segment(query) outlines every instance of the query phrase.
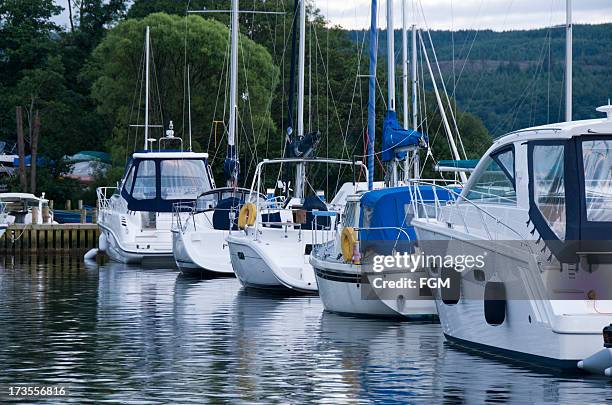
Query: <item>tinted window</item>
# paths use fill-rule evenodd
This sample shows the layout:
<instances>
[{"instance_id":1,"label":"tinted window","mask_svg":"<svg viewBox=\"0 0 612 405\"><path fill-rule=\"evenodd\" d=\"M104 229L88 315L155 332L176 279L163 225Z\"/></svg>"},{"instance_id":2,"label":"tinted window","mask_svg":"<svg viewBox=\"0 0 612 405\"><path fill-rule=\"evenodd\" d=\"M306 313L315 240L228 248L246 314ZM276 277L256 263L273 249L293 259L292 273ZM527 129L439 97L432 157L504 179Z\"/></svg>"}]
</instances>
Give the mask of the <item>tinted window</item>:
<instances>
[{"instance_id":1,"label":"tinted window","mask_svg":"<svg viewBox=\"0 0 612 405\"><path fill-rule=\"evenodd\" d=\"M534 201L538 209L547 222L549 227L557 236L561 240L565 239L566 229L566 197L565 193L564 150L564 145L536 145L533 149L533 153L532 160L533 164L534 194Z\"/></svg>"},{"instance_id":2,"label":"tinted window","mask_svg":"<svg viewBox=\"0 0 612 405\"><path fill-rule=\"evenodd\" d=\"M132 184L133 184L134 174L135 169L133 165L128 169L128 174L125 181L123 186L124 190L128 192L128 194L131 190Z\"/></svg>"},{"instance_id":3,"label":"tinted window","mask_svg":"<svg viewBox=\"0 0 612 405\"><path fill-rule=\"evenodd\" d=\"M132 195L134 199L141 200L156 199L156 173L155 162L152 160L145 160L140 162L137 168Z\"/></svg>"},{"instance_id":4,"label":"tinted window","mask_svg":"<svg viewBox=\"0 0 612 405\"><path fill-rule=\"evenodd\" d=\"M516 192L512 181L505 172L495 160L488 158L489 162L485 170L480 173L467 194L467 199L471 200L477 203L486 203L512 205L516 205ZM513 152L509 151L511 158L513 162Z\"/></svg>"},{"instance_id":5,"label":"tinted window","mask_svg":"<svg viewBox=\"0 0 612 405\"><path fill-rule=\"evenodd\" d=\"M195 199L201 194L211 189L210 183L208 177L205 162L201 160L161 160L161 198L167 200Z\"/></svg>"},{"instance_id":6,"label":"tinted window","mask_svg":"<svg viewBox=\"0 0 612 405\"><path fill-rule=\"evenodd\" d=\"M591 141L582 141L583 162L585 185L587 220L594 222L612 222L612 140L595 140Z\"/></svg>"}]
</instances>

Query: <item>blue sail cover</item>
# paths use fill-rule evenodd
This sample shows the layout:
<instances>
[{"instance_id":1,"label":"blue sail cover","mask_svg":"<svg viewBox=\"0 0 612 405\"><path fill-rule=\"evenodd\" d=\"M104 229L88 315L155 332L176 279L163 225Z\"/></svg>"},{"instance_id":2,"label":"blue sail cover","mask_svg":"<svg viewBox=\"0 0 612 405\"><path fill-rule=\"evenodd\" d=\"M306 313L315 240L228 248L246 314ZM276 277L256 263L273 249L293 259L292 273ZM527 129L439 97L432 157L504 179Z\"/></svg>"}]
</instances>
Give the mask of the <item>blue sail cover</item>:
<instances>
[{"instance_id":1,"label":"blue sail cover","mask_svg":"<svg viewBox=\"0 0 612 405\"><path fill-rule=\"evenodd\" d=\"M360 201L360 225L361 231L359 236L362 247L368 250L374 250L380 254L390 254L394 247L399 251L407 249L416 241L416 234L411 224L413 216L412 195L417 195L419 201L434 201L434 191L439 201L448 201L453 199L451 193L441 188L435 189L431 186L424 185L420 186L408 186L387 188L364 193ZM403 242L396 245L396 241Z\"/></svg>"},{"instance_id":2,"label":"blue sail cover","mask_svg":"<svg viewBox=\"0 0 612 405\"><path fill-rule=\"evenodd\" d=\"M406 156L406 151L400 152L396 152L396 149L401 148L406 148L423 146L427 145L428 141L427 135L415 130L405 130L399 123L397 119L397 113L394 111L387 111L384 122L383 131L382 160L386 162L393 160L395 156L402 159Z\"/></svg>"}]
</instances>

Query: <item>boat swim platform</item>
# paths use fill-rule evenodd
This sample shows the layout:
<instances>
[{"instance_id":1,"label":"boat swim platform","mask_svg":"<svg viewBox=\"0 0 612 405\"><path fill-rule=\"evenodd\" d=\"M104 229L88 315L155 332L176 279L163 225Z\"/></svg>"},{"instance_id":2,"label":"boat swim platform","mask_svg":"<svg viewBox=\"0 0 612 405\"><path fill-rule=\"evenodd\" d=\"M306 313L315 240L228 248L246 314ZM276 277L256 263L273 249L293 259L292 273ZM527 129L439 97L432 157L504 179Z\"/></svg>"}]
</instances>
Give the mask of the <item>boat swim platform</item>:
<instances>
[{"instance_id":1,"label":"boat swim platform","mask_svg":"<svg viewBox=\"0 0 612 405\"><path fill-rule=\"evenodd\" d=\"M0 253L37 252L83 252L93 248L97 247L100 232L97 224L89 223L75 223L71 224L16 224L10 225L0 240Z\"/></svg>"}]
</instances>

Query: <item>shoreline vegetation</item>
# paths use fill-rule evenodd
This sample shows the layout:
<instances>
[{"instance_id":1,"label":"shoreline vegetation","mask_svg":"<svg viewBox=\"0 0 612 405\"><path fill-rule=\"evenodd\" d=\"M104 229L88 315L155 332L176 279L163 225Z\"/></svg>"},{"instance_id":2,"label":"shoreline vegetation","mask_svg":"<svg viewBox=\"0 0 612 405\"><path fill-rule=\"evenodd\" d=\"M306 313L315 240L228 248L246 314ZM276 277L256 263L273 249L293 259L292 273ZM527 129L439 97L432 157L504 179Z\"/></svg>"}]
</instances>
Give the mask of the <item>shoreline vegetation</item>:
<instances>
[{"instance_id":1,"label":"shoreline vegetation","mask_svg":"<svg viewBox=\"0 0 612 405\"><path fill-rule=\"evenodd\" d=\"M208 151L215 176L220 181L224 156L226 109L229 14L185 14L185 3L169 0L69 0L71 19L65 28L52 21L63 9L51 0L6 0L0 4L0 141L17 142L16 108L22 107L26 155L31 152L32 135L37 125L38 153L49 163L36 171L36 190L57 201L82 199L89 204L95 203L95 187L114 184L119 180L131 151L140 147L143 131L129 125L143 123L142 76L144 26L150 25L154 61L151 104L152 123L167 126L172 119L177 136L187 137L186 65L190 67L192 130L195 151ZM562 113L564 34L558 29L499 32L485 31L431 32L468 158L478 158L495 137L517 128L559 121ZM239 78L239 152L243 175L239 185L248 185L256 163L265 158L281 157L285 139L291 48L293 0L274 0L254 4L263 11L280 11L286 14L241 14L241 40ZM367 71L367 37L363 31L348 31L329 24L316 9L308 7L306 129L322 132L317 156L350 159L363 155L367 110L367 81L357 77ZM598 117L593 108L606 102L612 91L609 41L612 24L587 26L578 24L574 29L574 69L575 119ZM61 158L85 150L107 151L112 157L112 168L87 185L62 176L68 164ZM425 131L432 141L432 153L439 159L451 158L437 107L426 77L423 98ZM377 100L378 127L380 132L385 110L386 64L379 63L378 80L381 93ZM309 176L332 187L340 177L352 180L352 174L322 171ZM227 1L192 0L190 9L227 9ZM1 179L12 190L24 191L17 177ZM382 178L382 166L376 165L376 178ZM381 41L380 58L385 56L385 41ZM429 168L425 176L434 176Z\"/></svg>"}]
</instances>

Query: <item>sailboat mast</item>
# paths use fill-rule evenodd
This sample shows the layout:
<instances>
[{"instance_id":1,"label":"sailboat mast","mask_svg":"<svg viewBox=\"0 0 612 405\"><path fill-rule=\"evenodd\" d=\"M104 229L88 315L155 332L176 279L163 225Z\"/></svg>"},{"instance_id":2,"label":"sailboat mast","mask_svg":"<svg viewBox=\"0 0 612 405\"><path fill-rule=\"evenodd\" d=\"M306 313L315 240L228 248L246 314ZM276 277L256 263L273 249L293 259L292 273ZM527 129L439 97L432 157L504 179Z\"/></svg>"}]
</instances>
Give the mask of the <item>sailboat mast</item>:
<instances>
[{"instance_id":1,"label":"sailboat mast","mask_svg":"<svg viewBox=\"0 0 612 405\"><path fill-rule=\"evenodd\" d=\"M416 25L412 25L412 60L411 69L412 91L412 125L414 130L418 130L418 116L417 93L417 80L418 82L417 73L417 30ZM415 151L413 160L414 174L414 179L420 179L420 160L418 151Z\"/></svg>"},{"instance_id":2,"label":"sailboat mast","mask_svg":"<svg viewBox=\"0 0 612 405\"><path fill-rule=\"evenodd\" d=\"M145 81L145 113L144 136L144 151L148 150L149 124L149 102L150 94L149 96L150 87L149 83L150 67L150 28L148 25L146 28L145 43L145 56L146 60L145 64L146 66Z\"/></svg>"},{"instance_id":3,"label":"sailboat mast","mask_svg":"<svg viewBox=\"0 0 612 405\"><path fill-rule=\"evenodd\" d=\"M572 121L573 83L573 76L572 72L573 62L573 51L572 2L571 0L567 0L566 5L566 69L565 92L565 100L566 104L565 117L566 122Z\"/></svg>"},{"instance_id":4,"label":"sailboat mast","mask_svg":"<svg viewBox=\"0 0 612 405\"><path fill-rule=\"evenodd\" d=\"M238 178L238 167L237 154L235 142L237 123L237 92L238 70L238 47L239 25L239 0L232 0L231 21L231 42L230 85L229 105L230 109L229 114L228 147L226 161L225 165L226 167L227 187L233 187L236 185Z\"/></svg>"},{"instance_id":5,"label":"sailboat mast","mask_svg":"<svg viewBox=\"0 0 612 405\"><path fill-rule=\"evenodd\" d=\"M402 77L403 91L403 125L404 129L409 129L408 98L408 49L406 8L406 0L402 0L402 61L403 73Z\"/></svg>"},{"instance_id":6,"label":"sailboat mast","mask_svg":"<svg viewBox=\"0 0 612 405\"><path fill-rule=\"evenodd\" d=\"M388 72L388 111L395 111L395 66L394 43L394 38L393 5L393 0L387 0L387 48L388 56L387 54Z\"/></svg>"},{"instance_id":7,"label":"sailboat mast","mask_svg":"<svg viewBox=\"0 0 612 405\"><path fill-rule=\"evenodd\" d=\"M304 107L305 85L305 50L306 28L305 30L306 13L305 0L301 0L300 3L299 18L299 48L298 71L298 112L297 135L298 139L301 139L304 135ZM305 167L304 163L297 163L296 168L295 197L300 198L304 198Z\"/></svg>"},{"instance_id":8,"label":"sailboat mast","mask_svg":"<svg viewBox=\"0 0 612 405\"><path fill-rule=\"evenodd\" d=\"M189 146L189 151L192 151L192 127L191 106L191 98L190 77L190 67L191 66L187 65L187 80L188 102L188 124Z\"/></svg>"},{"instance_id":9,"label":"sailboat mast","mask_svg":"<svg viewBox=\"0 0 612 405\"><path fill-rule=\"evenodd\" d=\"M376 81L377 59L378 44L377 21L377 0L371 0L371 13L370 40L369 83L368 108L367 154L368 158L367 164L368 168L368 189L373 190L374 166L374 146L376 126L376 116L375 112L376 98Z\"/></svg>"}]
</instances>

